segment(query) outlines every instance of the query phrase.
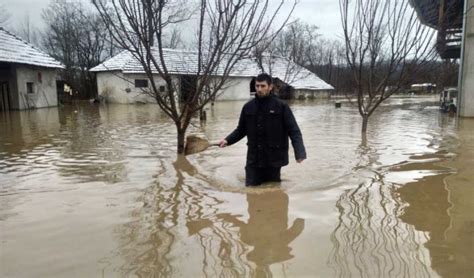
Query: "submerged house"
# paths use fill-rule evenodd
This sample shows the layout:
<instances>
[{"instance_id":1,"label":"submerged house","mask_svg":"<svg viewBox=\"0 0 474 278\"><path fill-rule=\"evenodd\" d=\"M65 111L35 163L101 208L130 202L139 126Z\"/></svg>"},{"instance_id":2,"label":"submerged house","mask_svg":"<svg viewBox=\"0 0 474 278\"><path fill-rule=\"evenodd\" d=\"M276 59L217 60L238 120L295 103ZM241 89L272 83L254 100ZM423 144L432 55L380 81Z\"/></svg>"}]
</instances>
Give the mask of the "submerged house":
<instances>
[{"instance_id":1,"label":"submerged house","mask_svg":"<svg viewBox=\"0 0 474 278\"><path fill-rule=\"evenodd\" d=\"M117 103L156 102L153 98L143 93L143 89L150 87L149 81L139 61L128 52L124 51L91 69L97 76L97 83L99 95L103 97L110 103ZM315 74L283 58L272 58L270 74L274 77L286 82L290 87L296 97L310 95L324 97L328 97L334 88L322 80ZM254 79L261 71L256 61L248 59L237 62L229 76L228 82L217 96L217 100L247 100L254 92ZM169 71L174 77L174 81L179 85L182 96L193 89L192 85L196 78L198 56L196 52L182 50L164 49L164 58ZM160 91L165 91L165 82L157 72L153 78ZM218 71L215 78L219 78L220 73Z\"/></svg>"},{"instance_id":2,"label":"submerged house","mask_svg":"<svg viewBox=\"0 0 474 278\"><path fill-rule=\"evenodd\" d=\"M65 67L61 63L40 50L11 33L0 27L0 111L19 110L55 106L58 104L56 87L57 71Z\"/></svg>"}]
</instances>

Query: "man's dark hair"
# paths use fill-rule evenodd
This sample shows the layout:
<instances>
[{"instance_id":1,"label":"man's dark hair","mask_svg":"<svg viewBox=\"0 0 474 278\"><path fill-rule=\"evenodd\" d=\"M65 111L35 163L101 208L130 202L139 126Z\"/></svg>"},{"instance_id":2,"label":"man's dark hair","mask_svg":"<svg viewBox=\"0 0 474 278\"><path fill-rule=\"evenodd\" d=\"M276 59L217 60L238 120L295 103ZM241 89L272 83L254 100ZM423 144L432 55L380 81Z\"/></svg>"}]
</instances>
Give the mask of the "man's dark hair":
<instances>
[{"instance_id":1,"label":"man's dark hair","mask_svg":"<svg viewBox=\"0 0 474 278\"><path fill-rule=\"evenodd\" d=\"M262 73L260 74L256 77L256 81L261 82L265 81L269 85L270 85L274 82L272 82L272 77L268 74L266 73Z\"/></svg>"}]
</instances>

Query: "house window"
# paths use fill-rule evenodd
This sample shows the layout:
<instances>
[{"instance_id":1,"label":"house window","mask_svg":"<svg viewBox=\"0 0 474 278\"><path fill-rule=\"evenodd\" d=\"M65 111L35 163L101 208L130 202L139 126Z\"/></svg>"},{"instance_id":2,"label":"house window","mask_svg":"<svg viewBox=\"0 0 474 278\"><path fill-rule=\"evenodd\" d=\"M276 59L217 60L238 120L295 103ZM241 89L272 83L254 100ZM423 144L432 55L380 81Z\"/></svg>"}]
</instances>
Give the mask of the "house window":
<instances>
[{"instance_id":1,"label":"house window","mask_svg":"<svg viewBox=\"0 0 474 278\"><path fill-rule=\"evenodd\" d=\"M165 92L165 86L160 86L159 89L160 92Z\"/></svg>"},{"instance_id":2,"label":"house window","mask_svg":"<svg viewBox=\"0 0 474 278\"><path fill-rule=\"evenodd\" d=\"M26 84L27 94L34 94L34 83L32 82L27 82Z\"/></svg>"},{"instance_id":3,"label":"house window","mask_svg":"<svg viewBox=\"0 0 474 278\"><path fill-rule=\"evenodd\" d=\"M135 87L138 88L147 88L148 86L148 80L146 79L135 79Z\"/></svg>"}]
</instances>

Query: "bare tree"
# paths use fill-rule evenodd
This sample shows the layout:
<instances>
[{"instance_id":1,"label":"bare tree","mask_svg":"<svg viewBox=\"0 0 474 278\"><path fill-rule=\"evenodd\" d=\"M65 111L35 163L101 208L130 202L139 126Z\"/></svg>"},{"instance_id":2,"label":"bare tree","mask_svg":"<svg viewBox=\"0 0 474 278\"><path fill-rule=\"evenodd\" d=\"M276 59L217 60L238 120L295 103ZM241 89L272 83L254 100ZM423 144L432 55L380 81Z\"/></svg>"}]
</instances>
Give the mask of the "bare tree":
<instances>
[{"instance_id":1,"label":"bare tree","mask_svg":"<svg viewBox=\"0 0 474 278\"><path fill-rule=\"evenodd\" d=\"M294 23L288 24L285 28L277 37L274 44L274 49L277 54L285 57L297 64L303 66L307 65L308 55L310 51L317 43L317 39L321 36L317 33L319 28L315 25L306 23L296 20Z\"/></svg>"},{"instance_id":2,"label":"bare tree","mask_svg":"<svg viewBox=\"0 0 474 278\"><path fill-rule=\"evenodd\" d=\"M362 133L366 135L368 120L379 105L393 94L401 91L403 87L412 83L413 78L420 69L436 57L434 45L435 32L422 25L417 18L416 12L409 5L409 0L339 0L342 24L345 42L346 60L352 72L354 93L357 97L358 110L363 119L362 128Z\"/></svg>"},{"instance_id":3,"label":"bare tree","mask_svg":"<svg viewBox=\"0 0 474 278\"><path fill-rule=\"evenodd\" d=\"M345 47L343 42L339 40L331 40L323 38L318 32L317 26L297 20L288 24L270 45L266 48L267 45L263 41L255 50L255 58L261 70L272 74L275 67L279 66L281 72L281 64L276 64L282 57L290 61L284 71L284 77L283 81L290 85L305 76L300 75L303 67L314 73L323 80L332 85L335 89L335 93L342 91L347 91L349 75L345 58ZM265 53L258 48L261 46L266 49Z\"/></svg>"},{"instance_id":4,"label":"bare tree","mask_svg":"<svg viewBox=\"0 0 474 278\"><path fill-rule=\"evenodd\" d=\"M47 52L53 57L65 65L65 69L61 74L64 81L76 91L78 90L79 82L76 81L75 69L77 64L77 56L75 50L77 43L75 33L76 28L80 27L75 24L76 15L75 11L78 7L78 2L68 2L68 3L55 0L50 3L48 7L43 10L42 17L46 25L43 37L43 45Z\"/></svg>"},{"instance_id":5,"label":"bare tree","mask_svg":"<svg viewBox=\"0 0 474 278\"><path fill-rule=\"evenodd\" d=\"M106 26L98 14L82 9L78 9L76 22L83 27L76 30L76 39L77 43L76 47L77 59L77 66L78 68L83 91L85 91L88 97L94 97L97 95L96 91L96 75L92 72L88 71L92 68L103 62L107 58L114 55L117 49L113 44Z\"/></svg>"},{"instance_id":6,"label":"bare tree","mask_svg":"<svg viewBox=\"0 0 474 278\"><path fill-rule=\"evenodd\" d=\"M308 65L308 69L315 73L322 79L333 86L335 89L335 93L346 90L344 89L347 77L347 72L345 56L345 48L343 44L340 40L330 40L322 38L318 38L312 47L307 50L306 55L306 62Z\"/></svg>"},{"instance_id":7,"label":"bare tree","mask_svg":"<svg viewBox=\"0 0 474 278\"><path fill-rule=\"evenodd\" d=\"M240 60L250 57L252 50L259 41L275 37L287 21L292 9L279 28L272 32L270 27L275 25L275 20L285 1L283 0L273 8L269 0L203 0L197 1L196 12L197 21L196 28L197 39L194 52L183 54L183 59L187 62L189 69L180 75L186 74L185 79L188 84L188 91L186 95L181 94L180 82L176 82L175 74L170 69L173 65L165 58L165 51L164 34L176 24L190 18L193 10L182 9L187 6L183 1L160 0L92 0L92 2L110 28L118 45L132 54L140 63L150 82L151 88L147 93L154 98L161 109L174 121L177 131L177 153L184 153L185 134L193 116L205 106L208 102L212 101L228 80L229 75ZM154 76L157 74L165 83L166 90L160 91Z\"/></svg>"},{"instance_id":8,"label":"bare tree","mask_svg":"<svg viewBox=\"0 0 474 278\"><path fill-rule=\"evenodd\" d=\"M279 80L286 84L279 84L276 89L286 91L288 85L290 85L299 80L307 77L307 73L302 68L309 66L307 54L314 45L319 34L317 34L318 27L314 25L308 24L297 20L287 24L274 40L260 41L254 50L254 58L261 71L262 71L274 76L277 71L279 76ZM276 92L283 98L287 97L284 92Z\"/></svg>"},{"instance_id":9,"label":"bare tree","mask_svg":"<svg viewBox=\"0 0 474 278\"><path fill-rule=\"evenodd\" d=\"M99 15L83 6L80 1L65 1L54 0L50 4L43 12L43 18L46 24L46 29L43 35L43 46L49 54L64 64L66 68L62 73L64 79L73 89L79 93L79 98L92 98L96 96L96 84L95 75L88 70L99 64L109 57L115 54L116 48L111 42L110 33Z\"/></svg>"},{"instance_id":10,"label":"bare tree","mask_svg":"<svg viewBox=\"0 0 474 278\"><path fill-rule=\"evenodd\" d=\"M19 27L16 32L18 35L26 41L37 46L40 46L40 33L38 29L34 26L32 25L29 14L26 14L23 19L20 23Z\"/></svg>"},{"instance_id":11,"label":"bare tree","mask_svg":"<svg viewBox=\"0 0 474 278\"><path fill-rule=\"evenodd\" d=\"M439 75L437 76L438 78L433 79L435 83L437 83L438 88L451 87L457 87L458 82L459 68L459 62L454 59L445 59L442 64L441 67ZM441 76L441 78L438 77Z\"/></svg>"},{"instance_id":12,"label":"bare tree","mask_svg":"<svg viewBox=\"0 0 474 278\"><path fill-rule=\"evenodd\" d=\"M184 44L182 39L181 30L176 27L177 28L173 28L168 36L168 42L165 42L164 47L173 49L177 49L182 48L182 47Z\"/></svg>"}]
</instances>

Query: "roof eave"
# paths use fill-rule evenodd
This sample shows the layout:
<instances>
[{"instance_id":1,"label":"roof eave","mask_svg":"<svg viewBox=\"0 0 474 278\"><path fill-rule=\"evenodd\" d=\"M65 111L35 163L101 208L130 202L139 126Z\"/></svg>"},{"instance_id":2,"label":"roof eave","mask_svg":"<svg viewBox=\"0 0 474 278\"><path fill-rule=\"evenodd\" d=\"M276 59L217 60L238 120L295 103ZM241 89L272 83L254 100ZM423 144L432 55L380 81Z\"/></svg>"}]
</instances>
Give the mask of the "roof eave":
<instances>
[{"instance_id":1,"label":"roof eave","mask_svg":"<svg viewBox=\"0 0 474 278\"><path fill-rule=\"evenodd\" d=\"M27 63L15 61L9 60L0 60L0 62L7 63L22 65L33 66L46 68L57 69L65 69L65 66L61 64L59 65L47 65L39 63Z\"/></svg>"}]
</instances>

